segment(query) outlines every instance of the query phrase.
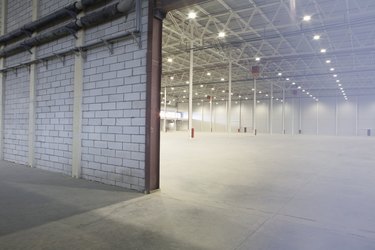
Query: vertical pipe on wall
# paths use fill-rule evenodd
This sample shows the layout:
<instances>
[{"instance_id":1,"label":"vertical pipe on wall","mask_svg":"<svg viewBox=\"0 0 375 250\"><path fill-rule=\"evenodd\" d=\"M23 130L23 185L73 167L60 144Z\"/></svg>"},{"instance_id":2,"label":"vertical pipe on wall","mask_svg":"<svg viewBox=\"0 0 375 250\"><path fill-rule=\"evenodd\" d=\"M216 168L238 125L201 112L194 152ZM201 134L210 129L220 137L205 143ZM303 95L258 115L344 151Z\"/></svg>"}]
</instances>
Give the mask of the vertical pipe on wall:
<instances>
[{"instance_id":1,"label":"vertical pipe on wall","mask_svg":"<svg viewBox=\"0 0 375 250\"><path fill-rule=\"evenodd\" d=\"M5 99L4 101L5 95L5 73L0 72L0 77L0 160L4 160L3 144L4 146L4 113ZM2 0L1 3L1 8L0 23L1 21L0 35L4 35L6 33L7 7L7 0ZM5 60L4 58L0 58L0 69L3 69ZM3 49L3 46L0 46L0 49Z\"/></svg>"},{"instance_id":2,"label":"vertical pipe on wall","mask_svg":"<svg viewBox=\"0 0 375 250\"><path fill-rule=\"evenodd\" d=\"M36 89L37 73L36 64L31 64L29 70L29 115L28 134L29 138L28 139L28 165L31 167L35 167L35 145L36 113ZM32 0L32 21L38 20L38 0ZM32 61L36 59L36 46L31 49L31 59ZM37 34L35 33L32 35L34 36Z\"/></svg>"},{"instance_id":3,"label":"vertical pipe on wall","mask_svg":"<svg viewBox=\"0 0 375 250\"><path fill-rule=\"evenodd\" d=\"M72 177L79 178L81 177L81 138L82 116L82 103L83 81L83 76L84 58L82 52L75 54L74 77L73 100L73 127L72 150ZM79 30L76 35L77 37L75 45L77 47L83 46L84 40L84 30ZM83 16L82 12L79 16Z\"/></svg>"},{"instance_id":4,"label":"vertical pipe on wall","mask_svg":"<svg viewBox=\"0 0 375 250\"><path fill-rule=\"evenodd\" d=\"M166 132L167 119L166 115L167 111L167 87L165 87L164 90L164 113L163 128L163 132Z\"/></svg>"},{"instance_id":5,"label":"vertical pipe on wall","mask_svg":"<svg viewBox=\"0 0 375 250\"><path fill-rule=\"evenodd\" d=\"M257 98L257 91L256 78L254 75L253 80L254 87L253 104L253 115L252 113L253 117L252 116L253 120L253 127L254 135L258 134L257 133L256 126L256 114Z\"/></svg>"},{"instance_id":6,"label":"vertical pipe on wall","mask_svg":"<svg viewBox=\"0 0 375 250\"><path fill-rule=\"evenodd\" d=\"M193 28L192 19L190 24L191 26L191 31L190 50L190 58L189 77L189 98L188 117L188 121L189 137L192 138L194 137L193 132L194 134L193 129L192 120L193 110L192 105L193 107L193 66L194 56L193 49L194 45L193 40L194 39Z\"/></svg>"},{"instance_id":7,"label":"vertical pipe on wall","mask_svg":"<svg viewBox=\"0 0 375 250\"><path fill-rule=\"evenodd\" d=\"M232 98L231 92L232 94L232 62L231 55L230 53L229 66L228 83L228 102L227 119L227 132L230 133L231 131L231 114L232 108L231 109Z\"/></svg>"},{"instance_id":8,"label":"vertical pipe on wall","mask_svg":"<svg viewBox=\"0 0 375 250\"><path fill-rule=\"evenodd\" d=\"M270 99L269 112L269 130L270 134L273 134L273 83L271 83L270 86L270 97L269 95Z\"/></svg>"}]
</instances>

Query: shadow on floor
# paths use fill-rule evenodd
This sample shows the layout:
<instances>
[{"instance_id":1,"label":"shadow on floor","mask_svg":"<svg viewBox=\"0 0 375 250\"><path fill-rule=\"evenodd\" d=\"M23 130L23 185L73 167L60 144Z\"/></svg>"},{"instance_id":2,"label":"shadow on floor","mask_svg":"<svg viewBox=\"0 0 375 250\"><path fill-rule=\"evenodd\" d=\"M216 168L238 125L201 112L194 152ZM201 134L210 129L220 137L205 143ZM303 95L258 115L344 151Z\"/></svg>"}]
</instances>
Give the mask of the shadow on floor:
<instances>
[{"instance_id":1,"label":"shadow on floor","mask_svg":"<svg viewBox=\"0 0 375 250\"><path fill-rule=\"evenodd\" d=\"M85 212L142 196L142 194L120 188L84 180L75 179L59 174L2 161L0 165L0 236L8 234L38 226Z\"/></svg>"}]
</instances>

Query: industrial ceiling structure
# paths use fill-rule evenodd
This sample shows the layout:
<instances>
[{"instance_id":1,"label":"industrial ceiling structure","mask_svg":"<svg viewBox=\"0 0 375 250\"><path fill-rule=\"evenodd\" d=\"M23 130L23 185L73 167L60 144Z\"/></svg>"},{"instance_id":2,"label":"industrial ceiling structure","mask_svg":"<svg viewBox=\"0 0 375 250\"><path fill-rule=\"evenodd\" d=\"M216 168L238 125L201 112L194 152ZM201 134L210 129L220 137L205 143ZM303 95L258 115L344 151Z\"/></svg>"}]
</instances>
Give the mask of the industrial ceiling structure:
<instances>
[{"instance_id":1,"label":"industrial ceiling structure","mask_svg":"<svg viewBox=\"0 0 375 250\"><path fill-rule=\"evenodd\" d=\"M283 88L287 97L304 97L317 101L323 97L337 97L343 100L350 100L354 96L375 95L375 1L371 0L213 0L196 5L168 12L163 27L163 64L162 87L167 90L167 103L173 106L180 102L188 102L191 40L194 57L193 70L193 99L194 103L207 101L207 96L212 96L218 102L228 100L229 61L232 61L232 101L254 99L252 66L260 66L260 74L257 80L257 100L269 100L272 84L274 89L273 98L281 101Z\"/></svg>"}]
</instances>

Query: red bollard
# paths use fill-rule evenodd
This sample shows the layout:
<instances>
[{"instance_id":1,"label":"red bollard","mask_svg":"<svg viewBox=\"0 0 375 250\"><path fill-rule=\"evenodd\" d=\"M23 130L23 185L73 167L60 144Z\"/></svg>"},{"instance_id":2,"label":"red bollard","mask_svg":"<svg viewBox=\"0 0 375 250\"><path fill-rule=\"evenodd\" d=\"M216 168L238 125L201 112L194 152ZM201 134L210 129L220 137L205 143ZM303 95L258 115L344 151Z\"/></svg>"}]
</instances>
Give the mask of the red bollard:
<instances>
[{"instance_id":1,"label":"red bollard","mask_svg":"<svg viewBox=\"0 0 375 250\"><path fill-rule=\"evenodd\" d=\"M192 128L191 131L191 138L194 138L194 128Z\"/></svg>"}]
</instances>

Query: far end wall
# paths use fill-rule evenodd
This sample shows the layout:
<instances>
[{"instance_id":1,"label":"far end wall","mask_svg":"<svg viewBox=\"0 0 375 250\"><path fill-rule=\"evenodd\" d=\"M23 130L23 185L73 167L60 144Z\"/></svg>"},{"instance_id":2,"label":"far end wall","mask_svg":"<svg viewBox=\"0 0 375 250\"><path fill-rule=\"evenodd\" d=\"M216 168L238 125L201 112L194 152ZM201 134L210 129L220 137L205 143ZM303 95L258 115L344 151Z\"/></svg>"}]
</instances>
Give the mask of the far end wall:
<instances>
[{"instance_id":1,"label":"far end wall","mask_svg":"<svg viewBox=\"0 0 375 250\"><path fill-rule=\"evenodd\" d=\"M350 97L348 102L341 98L329 97L320 98L319 103L309 98L290 98L286 99L284 107L285 111L285 118L283 126L283 104L279 101L274 100L272 117L270 117L270 101L262 99L257 105L256 112L256 128L259 133L273 133L282 134L284 128L286 134L299 134L300 129L302 134L313 135L366 136L369 128L371 131L371 135L375 137L375 99L371 96L360 96L356 97ZM246 127L248 133L253 131L253 122L252 118L253 106L253 101L249 100L244 100L239 102L232 101L231 128L232 132L244 131ZM193 126L196 131L202 131L206 132L210 131L211 114L208 101L207 103L193 104ZM213 103L212 118L212 128L213 132L227 132L227 103L222 101ZM187 112L188 108L186 103L178 103L178 110L181 112ZM186 124L181 128L187 130L187 121ZM269 126L272 125L272 132Z\"/></svg>"}]
</instances>

